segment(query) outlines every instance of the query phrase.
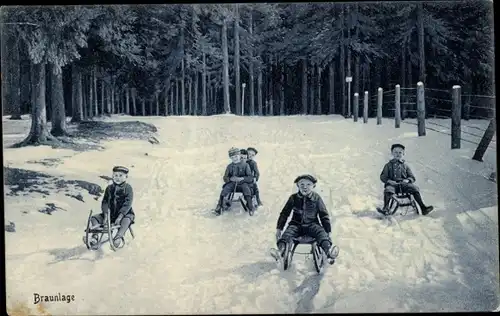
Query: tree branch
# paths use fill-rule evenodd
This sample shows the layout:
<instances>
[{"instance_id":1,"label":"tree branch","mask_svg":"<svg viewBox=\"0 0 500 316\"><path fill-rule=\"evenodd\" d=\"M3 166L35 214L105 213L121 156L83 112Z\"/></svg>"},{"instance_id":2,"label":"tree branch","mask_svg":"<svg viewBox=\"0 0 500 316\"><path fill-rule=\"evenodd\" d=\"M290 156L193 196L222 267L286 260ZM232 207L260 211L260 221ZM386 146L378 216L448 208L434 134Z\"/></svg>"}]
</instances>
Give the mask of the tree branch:
<instances>
[{"instance_id":1,"label":"tree branch","mask_svg":"<svg viewBox=\"0 0 500 316\"><path fill-rule=\"evenodd\" d=\"M24 25L39 26L39 24L36 24L28 22L4 22L0 24L11 25Z\"/></svg>"}]
</instances>

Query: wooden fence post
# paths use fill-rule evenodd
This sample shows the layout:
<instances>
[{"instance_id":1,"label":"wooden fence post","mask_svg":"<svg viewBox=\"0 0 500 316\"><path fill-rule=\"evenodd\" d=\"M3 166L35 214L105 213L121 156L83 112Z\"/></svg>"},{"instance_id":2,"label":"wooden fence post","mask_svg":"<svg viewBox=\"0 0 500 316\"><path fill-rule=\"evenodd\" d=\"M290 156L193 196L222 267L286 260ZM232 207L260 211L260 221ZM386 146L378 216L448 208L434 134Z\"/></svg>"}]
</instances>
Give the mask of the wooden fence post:
<instances>
[{"instance_id":1,"label":"wooden fence post","mask_svg":"<svg viewBox=\"0 0 500 316\"><path fill-rule=\"evenodd\" d=\"M453 86L452 99L453 103L452 104L451 131L451 149L461 149L461 88L458 84Z\"/></svg>"},{"instance_id":2,"label":"wooden fence post","mask_svg":"<svg viewBox=\"0 0 500 316\"><path fill-rule=\"evenodd\" d=\"M246 83L242 83L242 89L241 106L241 116L244 116L244 105L245 95L245 91Z\"/></svg>"},{"instance_id":3,"label":"wooden fence post","mask_svg":"<svg viewBox=\"0 0 500 316\"><path fill-rule=\"evenodd\" d=\"M359 95L357 92L354 94L353 111L353 116L354 122L357 122L358 120L359 101Z\"/></svg>"},{"instance_id":4,"label":"wooden fence post","mask_svg":"<svg viewBox=\"0 0 500 316\"><path fill-rule=\"evenodd\" d=\"M400 86L399 84L395 86L395 128L400 128L401 118L401 113L400 94Z\"/></svg>"},{"instance_id":5,"label":"wooden fence post","mask_svg":"<svg viewBox=\"0 0 500 316\"><path fill-rule=\"evenodd\" d=\"M478 161L482 162L483 160L482 159L493 137L495 133L496 126L495 125L495 118L491 119L489 124L477 148L472 159Z\"/></svg>"},{"instance_id":6,"label":"wooden fence post","mask_svg":"<svg viewBox=\"0 0 500 316\"><path fill-rule=\"evenodd\" d=\"M377 109L377 125L381 125L382 123L382 112L383 94L383 90L380 86L378 89Z\"/></svg>"},{"instance_id":7,"label":"wooden fence post","mask_svg":"<svg viewBox=\"0 0 500 316\"><path fill-rule=\"evenodd\" d=\"M363 116L363 123L367 123L368 121L368 91L365 91L364 94L364 99Z\"/></svg>"},{"instance_id":8,"label":"wooden fence post","mask_svg":"<svg viewBox=\"0 0 500 316\"><path fill-rule=\"evenodd\" d=\"M425 121L425 101L424 86L422 82L418 82L417 85L417 110L418 132L418 136L425 136L426 134Z\"/></svg>"}]
</instances>

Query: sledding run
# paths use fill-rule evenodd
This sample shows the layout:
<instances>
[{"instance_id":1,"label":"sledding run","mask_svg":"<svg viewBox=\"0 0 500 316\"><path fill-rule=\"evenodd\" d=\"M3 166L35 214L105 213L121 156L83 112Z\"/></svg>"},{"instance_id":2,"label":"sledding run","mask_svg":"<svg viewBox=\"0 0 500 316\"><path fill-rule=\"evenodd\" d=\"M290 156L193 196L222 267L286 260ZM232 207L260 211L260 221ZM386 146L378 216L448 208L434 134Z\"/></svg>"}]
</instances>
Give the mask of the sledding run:
<instances>
[{"instance_id":1,"label":"sledding run","mask_svg":"<svg viewBox=\"0 0 500 316\"><path fill-rule=\"evenodd\" d=\"M320 195L314 191L318 180L312 175L306 174L298 176L293 182L299 191L291 195L282 210L278 219L276 235L277 249L271 248L270 253L282 271L290 267L296 248L300 245L310 245L310 252L304 254L312 256L316 273L323 273L325 264L333 265L339 254L339 249L332 241L330 215ZM128 229L134 238L131 225L135 216L132 210L133 190L125 181L129 171L126 167L116 166L113 170L112 182L106 189L102 204L102 214L95 216L89 215L84 241L88 249L97 250L100 246L103 235L107 234L112 250L122 248L125 243L123 236ZM253 146L243 150L233 147L227 153L232 162L226 167L223 177L224 183L214 213L219 216L224 211L228 211L234 201L239 201L244 210L253 216L256 208L262 205L257 184L260 174L255 157L258 152ZM416 180L412 171L404 160L405 146L401 144L392 144L391 150L392 159L384 165L380 178L384 186L384 208L377 208L377 212L391 219L399 208L409 206L418 214L428 215L434 207L424 205L418 188L413 184ZM242 196L235 199L235 193L242 193ZM283 229L288 221L287 229ZM407 208L404 215L408 212Z\"/></svg>"}]
</instances>

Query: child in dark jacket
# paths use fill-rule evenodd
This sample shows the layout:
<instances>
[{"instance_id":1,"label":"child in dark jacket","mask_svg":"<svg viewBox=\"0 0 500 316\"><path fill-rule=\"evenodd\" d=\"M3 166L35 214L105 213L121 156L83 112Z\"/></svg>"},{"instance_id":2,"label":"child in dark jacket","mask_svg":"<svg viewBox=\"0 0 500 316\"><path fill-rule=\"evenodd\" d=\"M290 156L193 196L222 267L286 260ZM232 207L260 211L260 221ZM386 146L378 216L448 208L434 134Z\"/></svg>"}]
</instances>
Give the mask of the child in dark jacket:
<instances>
[{"instance_id":1,"label":"child in dark jacket","mask_svg":"<svg viewBox=\"0 0 500 316\"><path fill-rule=\"evenodd\" d=\"M426 206L422 200L419 189L415 184L416 179L411 169L403 158L404 154L405 148L402 144L393 144L391 147L391 152L393 157L389 162L385 164L380 176L380 180L384 183L384 205L383 209L377 208L378 211L383 214L388 214L389 210L388 209L390 200L394 194L399 193L399 191L412 194L415 200L420 207L423 215L427 215L433 210L433 206Z\"/></svg>"},{"instance_id":2,"label":"child in dark jacket","mask_svg":"<svg viewBox=\"0 0 500 316\"><path fill-rule=\"evenodd\" d=\"M220 215L222 210L222 204L224 197L235 191L239 187L247 203L249 211L253 212L254 210L250 186L253 182L252 174L249 165L245 162L241 161L240 150L233 147L228 152L229 156L232 161L226 168L223 178L224 183L217 206L214 212L218 215Z\"/></svg>"},{"instance_id":3,"label":"child in dark jacket","mask_svg":"<svg viewBox=\"0 0 500 316\"><path fill-rule=\"evenodd\" d=\"M253 175L254 179L253 184L253 188L256 198L258 205L261 206L263 205L260 198L260 195L257 183L259 179L260 175L259 169L258 168L257 163L254 159L254 158L258 152L255 148L251 147L250 147L245 151L247 151L247 155L248 159L247 162L249 165Z\"/></svg>"},{"instance_id":4,"label":"child in dark jacket","mask_svg":"<svg viewBox=\"0 0 500 316\"><path fill-rule=\"evenodd\" d=\"M277 253L271 254L276 258L285 256L285 248L287 243L291 243L293 239L302 236L309 236L315 239L331 262L336 256L335 252L336 248L332 243L330 236L331 230L330 216L322 199L319 194L313 191L317 180L311 175L301 175L295 179L294 183L298 186L299 191L291 195L285 205L281 212L277 222L277 226L276 237L278 249ZM290 214L293 210L292 218L286 230L283 232L284 227Z\"/></svg>"},{"instance_id":5,"label":"child in dark jacket","mask_svg":"<svg viewBox=\"0 0 500 316\"><path fill-rule=\"evenodd\" d=\"M92 216L91 223L93 227L98 227L101 225L107 225L107 221L109 220L116 225L120 225L120 228L113 240L114 246L119 247L123 241L123 237L130 225L134 223L135 214L132 208L133 196L133 189L126 181L129 172L128 168L120 166L113 167L112 182L105 190L101 206L102 213ZM98 242L96 234L93 234L90 242L91 246L96 244Z\"/></svg>"},{"instance_id":6,"label":"child in dark jacket","mask_svg":"<svg viewBox=\"0 0 500 316\"><path fill-rule=\"evenodd\" d=\"M248 153L246 149L240 149L240 159L241 161L247 163L248 165Z\"/></svg>"}]
</instances>

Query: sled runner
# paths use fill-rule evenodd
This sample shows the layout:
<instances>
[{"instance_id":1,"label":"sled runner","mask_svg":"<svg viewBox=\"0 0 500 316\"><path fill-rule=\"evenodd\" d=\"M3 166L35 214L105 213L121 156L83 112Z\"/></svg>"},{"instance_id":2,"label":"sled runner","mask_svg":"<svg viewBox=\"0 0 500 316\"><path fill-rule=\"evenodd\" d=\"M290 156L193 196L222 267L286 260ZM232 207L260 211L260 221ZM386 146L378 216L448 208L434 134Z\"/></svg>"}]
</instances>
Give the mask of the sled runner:
<instances>
[{"instance_id":1,"label":"sled runner","mask_svg":"<svg viewBox=\"0 0 500 316\"><path fill-rule=\"evenodd\" d=\"M229 211L232 206L233 203L238 202L240 203L245 212L248 212L250 216L253 216L258 206L257 200L255 195L252 189L252 202L254 206L254 211L249 211L249 209L245 200L242 193L236 188L235 190L223 199L221 213L224 212ZM215 212L215 209L214 212L216 215L220 215Z\"/></svg>"},{"instance_id":2,"label":"sled runner","mask_svg":"<svg viewBox=\"0 0 500 316\"><path fill-rule=\"evenodd\" d=\"M315 269L318 274L322 273L324 269L325 263L327 263L331 265L335 263L335 260L338 256L339 252L339 248L336 246L334 246L334 259L328 259L324 251L318 244L314 238L306 236L302 236L297 238L294 238L292 243L287 244L285 250L285 255L281 257L278 249L271 249L271 255L277 262L279 266L282 270L287 270L291 265L292 260L296 249L298 245L302 244L306 244L311 245L310 252L304 253L298 253L296 254L311 255L312 253Z\"/></svg>"},{"instance_id":3,"label":"sled runner","mask_svg":"<svg viewBox=\"0 0 500 316\"><path fill-rule=\"evenodd\" d=\"M239 195L236 199L235 197L236 193L238 193L240 192L235 192L235 193L230 195L231 204L236 201L239 201L245 212L248 212L250 216L253 216L256 208L258 207L258 203L257 203L255 195L252 195L252 202L254 207L254 211L250 211L245 200L244 199L242 194L241 193Z\"/></svg>"},{"instance_id":4,"label":"sled runner","mask_svg":"<svg viewBox=\"0 0 500 316\"><path fill-rule=\"evenodd\" d=\"M90 210L90 212L87 223L87 226L85 230L85 235L83 238L83 240L89 250L98 250L101 246L103 242L103 237L106 233L108 236L108 240L113 251L123 248L125 244L125 239L121 238L120 246L116 247L113 242L114 237L120 228L122 226L111 224L110 220L107 221L106 225L100 225L96 227L92 227L91 219L93 210ZM90 239L93 234L97 234L97 242L95 245L91 245ZM132 238L135 238L133 231L130 225L129 230Z\"/></svg>"},{"instance_id":5,"label":"sled runner","mask_svg":"<svg viewBox=\"0 0 500 316\"><path fill-rule=\"evenodd\" d=\"M398 192L391 197L388 207L389 212L388 210L387 214L382 208L377 207L377 211L384 216L388 216L399 215L405 216L410 209L417 213L417 214L421 215L421 212L417 206L417 204L413 197L411 193L402 193L400 189ZM404 207L404 210L403 210L397 214L395 213L399 210Z\"/></svg>"}]
</instances>

